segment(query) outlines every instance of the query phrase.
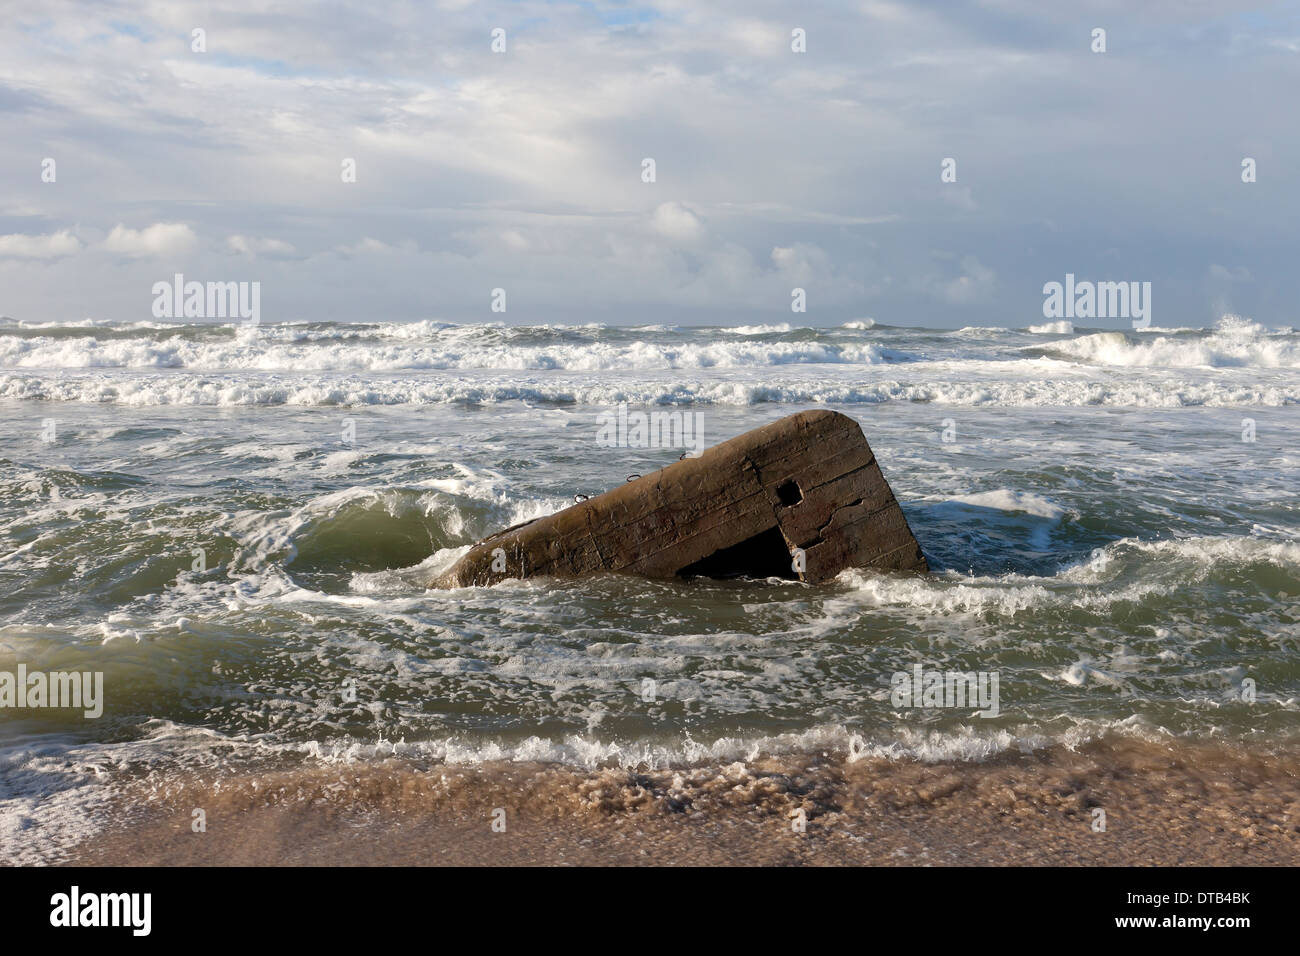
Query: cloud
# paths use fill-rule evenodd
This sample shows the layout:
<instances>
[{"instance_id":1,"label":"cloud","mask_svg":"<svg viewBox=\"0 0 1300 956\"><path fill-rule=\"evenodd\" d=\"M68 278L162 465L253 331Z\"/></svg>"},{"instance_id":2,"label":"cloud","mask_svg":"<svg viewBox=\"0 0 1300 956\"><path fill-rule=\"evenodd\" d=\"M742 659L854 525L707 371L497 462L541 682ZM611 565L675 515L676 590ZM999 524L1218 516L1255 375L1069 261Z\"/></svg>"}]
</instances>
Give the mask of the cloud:
<instances>
[{"instance_id":1,"label":"cloud","mask_svg":"<svg viewBox=\"0 0 1300 956\"><path fill-rule=\"evenodd\" d=\"M364 237L355 243L339 245L333 251L339 256L344 258L363 257L379 257L395 255L399 253L409 256L418 253L417 245L411 241L396 243L388 243L372 237Z\"/></svg>"},{"instance_id":2,"label":"cloud","mask_svg":"<svg viewBox=\"0 0 1300 956\"><path fill-rule=\"evenodd\" d=\"M519 230L511 229L500 233L500 241L509 248L515 251L524 251L530 248L530 242Z\"/></svg>"},{"instance_id":3,"label":"cloud","mask_svg":"<svg viewBox=\"0 0 1300 956\"><path fill-rule=\"evenodd\" d=\"M131 257L154 257L184 254L196 246L197 238L193 230L186 224L159 222L140 230L131 229L119 224L115 226L103 242L102 247L108 251Z\"/></svg>"},{"instance_id":4,"label":"cloud","mask_svg":"<svg viewBox=\"0 0 1300 956\"><path fill-rule=\"evenodd\" d=\"M736 21L729 33L728 41L736 43L747 55L761 57L776 57L790 52L791 28L780 24L750 19Z\"/></svg>"},{"instance_id":5,"label":"cloud","mask_svg":"<svg viewBox=\"0 0 1300 956\"><path fill-rule=\"evenodd\" d=\"M1114 269L1160 285L1162 310L1199 317L1207 303L1206 263L1250 262L1250 281L1224 266L1237 308L1265 322L1293 322L1290 286L1300 188L1277 172L1300 152L1300 132L1282 99L1258 95L1262 76L1277 90L1300 84L1295 24L1243 11L1228 0L1103 4L1112 54L1090 53L1090 26L1072 10L1024 0L949 5L881 0L801 7L796 16L772 0L565 4L523 0L508 7L468 3L374 5L345 11L303 0L274 15L226 4L205 55L190 52L185 5L107 0L89 12L72 0L42 0L0 36L0 168L20 171L0 180L0 228L54 235L5 237L0 312L37 318L131 317L157 258L184 254L186 273L220 275L234 254L255 261L286 311L342 320L381 309L391 318L477 318L488 288L510 286L512 319L560 321L729 321L733 314L787 308L790 287L808 287L811 322L836 324L869 313L884 323L1002 324L1008 311L1039 311L1044 280ZM939 162L960 157L961 186L938 183ZM41 183L34 156L59 159L59 183ZM1238 164L1247 155L1260 159L1261 182L1243 185ZM507 54L490 52L489 31L502 25L510 34ZM341 158L356 157L358 182L340 181ZM807 30L807 53L790 51L791 28ZM644 156L657 159L657 183L639 179ZM85 250L75 235L108 236ZM42 269L14 267L41 257Z\"/></svg>"},{"instance_id":6,"label":"cloud","mask_svg":"<svg viewBox=\"0 0 1300 956\"><path fill-rule=\"evenodd\" d=\"M693 212L681 203L673 201L661 204L654 211L652 222L653 227L659 234L678 242L696 242L704 236L706 230L703 221Z\"/></svg>"},{"instance_id":7,"label":"cloud","mask_svg":"<svg viewBox=\"0 0 1300 956\"><path fill-rule=\"evenodd\" d=\"M56 233L45 235L28 235L19 233L0 236L0 258L45 259L55 259L76 254L81 249L82 243L66 229Z\"/></svg>"},{"instance_id":8,"label":"cloud","mask_svg":"<svg viewBox=\"0 0 1300 956\"><path fill-rule=\"evenodd\" d=\"M973 211L977 209L977 204L973 197L971 187L954 184L945 184L941 187L940 194L945 201L964 210Z\"/></svg>"},{"instance_id":9,"label":"cloud","mask_svg":"<svg viewBox=\"0 0 1300 956\"><path fill-rule=\"evenodd\" d=\"M788 247L774 247L770 254L770 258L782 276L798 282L808 282L820 275L828 275L830 271L830 260L826 253L817 246L806 243L797 243Z\"/></svg>"},{"instance_id":10,"label":"cloud","mask_svg":"<svg viewBox=\"0 0 1300 956\"><path fill-rule=\"evenodd\" d=\"M1231 269L1218 264L1210 264L1208 271L1208 276L1213 279L1225 281L1250 282L1252 278L1250 271L1244 267L1239 267Z\"/></svg>"},{"instance_id":11,"label":"cloud","mask_svg":"<svg viewBox=\"0 0 1300 956\"><path fill-rule=\"evenodd\" d=\"M996 276L993 270L985 266L975 256L964 256L960 262L961 274L954 278L941 284L939 288L942 298L953 305L966 305L988 299L996 283Z\"/></svg>"},{"instance_id":12,"label":"cloud","mask_svg":"<svg viewBox=\"0 0 1300 956\"><path fill-rule=\"evenodd\" d=\"M230 235L226 241L227 247L232 253L247 256L251 258L262 256L273 258L284 258L294 255L295 249L293 245L282 240L271 238L263 238L238 235Z\"/></svg>"}]
</instances>

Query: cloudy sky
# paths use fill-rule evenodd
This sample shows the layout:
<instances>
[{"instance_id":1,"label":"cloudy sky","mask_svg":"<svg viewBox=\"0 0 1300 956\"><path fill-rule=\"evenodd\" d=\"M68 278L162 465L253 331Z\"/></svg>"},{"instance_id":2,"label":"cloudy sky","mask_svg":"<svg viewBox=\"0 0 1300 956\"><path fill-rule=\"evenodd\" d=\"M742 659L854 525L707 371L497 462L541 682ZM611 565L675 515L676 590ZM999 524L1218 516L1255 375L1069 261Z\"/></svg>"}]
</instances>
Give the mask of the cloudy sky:
<instances>
[{"instance_id":1,"label":"cloudy sky","mask_svg":"<svg viewBox=\"0 0 1300 956\"><path fill-rule=\"evenodd\" d=\"M1300 8L1296 4L1184 0L772 3L761 0L629 2L406 2L341 5L297 0L270 2L43 2L8 6L0 33L0 313L24 320L150 319L153 283L181 272L187 279L261 282L263 321L316 319L638 323L839 322L864 317L907 326L1021 325L1042 320L1043 283L1065 278L1151 281L1154 325L1203 325L1230 310L1272 325L1296 322L1296 230L1300 217ZM807 289L807 316L791 316L792 288ZM491 291L507 290L507 314L490 312ZM1242 183L1243 158L1256 160L1257 183ZM957 182L941 183L941 162L955 159ZM806 31L806 53L792 51L792 30ZM1105 29L1106 53L1092 52L1094 28ZM492 51L493 29L505 30L506 52ZM355 160L356 182L343 182L343 160ZM655 182L643 182L643 159L655 160Z\"/></svg>"}]
</instances>

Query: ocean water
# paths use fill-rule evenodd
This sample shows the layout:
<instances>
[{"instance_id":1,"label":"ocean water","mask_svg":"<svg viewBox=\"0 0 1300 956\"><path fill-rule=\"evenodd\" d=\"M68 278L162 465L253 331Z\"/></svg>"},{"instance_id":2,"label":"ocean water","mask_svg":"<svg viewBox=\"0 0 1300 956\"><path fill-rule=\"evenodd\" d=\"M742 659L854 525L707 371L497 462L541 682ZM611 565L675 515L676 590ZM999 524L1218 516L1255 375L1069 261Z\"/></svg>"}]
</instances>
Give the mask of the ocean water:
<instances>
[{"instance_id":1,"label":"ocean water","mask_svg":"<svg viewBox=\"0 0 1300 956\"><path fill-rule=\"evenodd\" d=\"M814 751L958 760L1116 735L1266 748L1295 742L1300 720L1300 334L1228 315L1211 328L1093 329L1054 323L1030 328L931 330L857 322L824 330L777 324L735 328L306 323L265 326L0 322L0 670L102 672L104 713L95 720L71 710L0 709L0 857L47 858L86 832L123 783L262 763L555 761L582 768L665 767ZM934 570L928 578L847 572L826 585L747 580L652 581L616 576L434 592L426 584L477 539L678 460L680 448L607 448L596 443L600 415L616 407L698 414L706 446L804 408L832 407L860 423ZM983 718L972 708L899 708L891 699L892 675L915 666L999 674L999 714Z\"/></svg>"}]
</instances>

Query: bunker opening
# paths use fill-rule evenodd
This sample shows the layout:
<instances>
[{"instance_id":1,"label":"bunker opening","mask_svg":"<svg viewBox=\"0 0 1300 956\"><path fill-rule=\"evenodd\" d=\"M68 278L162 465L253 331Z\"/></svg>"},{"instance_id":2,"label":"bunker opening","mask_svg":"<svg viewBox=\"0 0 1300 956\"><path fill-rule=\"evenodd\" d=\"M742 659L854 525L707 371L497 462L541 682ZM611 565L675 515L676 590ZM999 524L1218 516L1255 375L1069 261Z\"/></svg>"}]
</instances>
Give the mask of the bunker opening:
<instances>
[{"instance_id":1,"label":"bunker opening","mask_svg":"<svg viewBox=\"0 0 1300 956\"><path fill-rule=\"evenodd\" d=\"M724 579L743 577L760 579L774 577L798 581L799 576L793 569L789 548L779 528L774 526L734 545L719 550L677 571L678 578L701 577Z\"/></svg>"}]
</instances>

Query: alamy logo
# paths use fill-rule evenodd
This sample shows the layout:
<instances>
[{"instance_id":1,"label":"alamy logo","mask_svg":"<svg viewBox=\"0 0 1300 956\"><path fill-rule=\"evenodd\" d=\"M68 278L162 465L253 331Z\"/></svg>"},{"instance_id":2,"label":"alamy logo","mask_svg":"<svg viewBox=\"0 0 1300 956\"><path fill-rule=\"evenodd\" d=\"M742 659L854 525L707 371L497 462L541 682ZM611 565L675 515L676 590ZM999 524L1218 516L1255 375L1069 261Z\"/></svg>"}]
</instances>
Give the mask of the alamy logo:
<instances>
[{"instance_id":1,"label":"alamy logo","mask_svg":"<svg viewBox=\"0 0 1300 956\"><path fill-rule=\"evenodd\" d=\"M16 673L0 670L0 708L82 708L86 718L95 719L103 715L103 672L28 672L25 664L19 664Z\"/></svg>"},{"instance_id":2,"label":"alamy logo","mask_svg":"<svg viewBox=\"0 0 1300 956\"><path fill-rule=\"evenodd\" d=\"M1151 283L1132 281L1076 282L1074 274L1068 273L1064 283L1048 282L1043 287L1044 300L1043 317L1056 319L1093 318L1116 318L1133 319L1133 328L1146 329L1151 323Z\"/></svg>"},{"instance_id":3,"label":"alamy logo","mask_svg":"<svg viewBox=\"0 0 1300 956\"><path fill-rule=\"evenodd\" d=\"M131 927L135 936L149 936L151 929L151 893L81 893L78 886L73 885L68 893L56 893L51 898L50 924L55 927Z\"/></svg>"},{"instance_id":4,"label":"alamy logo","mask_svg":"<svg viewBox=\"0 0 1300 956\"><path fill-rule=\"evenodd\" d=\"M163 281L156 282L151 289L154 299L152 309L153 317L162 319L189 318L239 318L256 327L260 322L260 281L202 282L185 280L183 274L177 272L171 282Z\"/></svg>"},{"instance_id":5,"label":"alamy logo","mask_svg":"<svg viewBox=\"0 0 1300 956\"><path fill-rule=\"evenodd\" d=\"M999 672L970 672L926 670L921 664L915 664L911 672L895 672L892 676L891 704L896 708L923 707L948 708L975 707L981 717L996 717L999 713Z\"/></svg>"},{"instance_id":6,"label":"alamy logo","mask_svg":"<svg viewBox=\"0 0 1300 956\"><path fill-rule=\"evenodd\" d=\"M644 448L685 448L689 457L699 457L704 447L703 412L629 412L627 404L623 403L614 411L601 412L597 417L597 444L603 447Z\"/></svg>"}]
</instances>

